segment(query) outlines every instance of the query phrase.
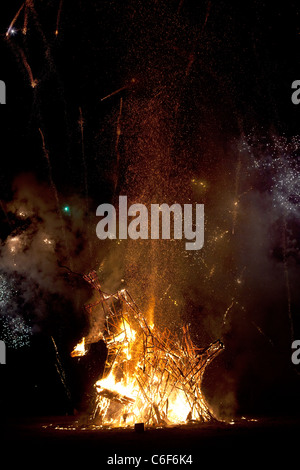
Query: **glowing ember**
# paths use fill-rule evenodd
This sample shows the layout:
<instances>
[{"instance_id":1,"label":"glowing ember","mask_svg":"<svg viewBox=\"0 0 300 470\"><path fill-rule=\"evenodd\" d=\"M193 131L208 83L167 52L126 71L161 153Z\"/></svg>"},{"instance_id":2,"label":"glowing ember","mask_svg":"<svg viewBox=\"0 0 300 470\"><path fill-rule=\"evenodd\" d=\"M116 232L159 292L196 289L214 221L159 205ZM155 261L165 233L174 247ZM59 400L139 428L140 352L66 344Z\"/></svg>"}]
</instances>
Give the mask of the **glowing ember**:
<instances>
[{"instance_id":1,"label":"glowing ember","mask_svg":"<svg viewBox=\"0 0 300 470\"><path fill-rule=\"evenodd\" d=\"M201 389L201 383L206 366L223 348L222 342L217 341L204 349L196 348L192 342L188 328L183 328L182 337L175 336L167 329L161 331L151 322L151 327L127 291L123 290L111 295L103 294L95 271L84 277L100 293L100 300L94 306L101 304L105 315L105 330L102 334L108 350L103 377L95 383L96 398L92 418L94 425L126 426L139 422L154 426L195 421L206 422L215 419L206 402ZM82 342L77 345L71 354L73 357L85 354L85 337ZM92 310L90 304L87 309Z\"/></svg>"}]
</instances>

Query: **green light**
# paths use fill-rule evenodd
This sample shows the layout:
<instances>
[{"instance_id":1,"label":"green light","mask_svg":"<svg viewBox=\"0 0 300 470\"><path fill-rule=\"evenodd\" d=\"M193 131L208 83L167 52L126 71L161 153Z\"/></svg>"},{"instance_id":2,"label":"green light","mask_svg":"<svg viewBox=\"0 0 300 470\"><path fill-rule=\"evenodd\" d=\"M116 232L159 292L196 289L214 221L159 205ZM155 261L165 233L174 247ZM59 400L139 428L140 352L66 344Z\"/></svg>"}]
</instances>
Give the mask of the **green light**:
<instances>
[{"instance_id":1,"label":"green light","mask_svg":"<svg viewBox=\"0 0 300 470\"><path fill-rule=\"evenodd\" d=\"M66 207L65 205L63 209L65 213L70 213L70 207L66 205Z\"/></svg>"}]
</instances>

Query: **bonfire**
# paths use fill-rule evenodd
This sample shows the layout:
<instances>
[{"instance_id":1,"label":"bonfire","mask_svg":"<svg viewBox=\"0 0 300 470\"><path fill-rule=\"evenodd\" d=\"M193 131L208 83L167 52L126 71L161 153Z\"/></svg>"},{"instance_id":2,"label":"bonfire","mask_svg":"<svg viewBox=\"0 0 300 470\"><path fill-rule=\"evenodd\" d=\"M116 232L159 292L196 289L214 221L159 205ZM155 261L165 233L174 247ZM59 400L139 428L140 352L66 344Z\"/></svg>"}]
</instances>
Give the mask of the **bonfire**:
<instances>
[{"instance_id":1,"label":"bonfire","mask_svg":"<svg viewBox=\"0 0 300 470\"><path fill-rule=\"evenodd\" d=\"M223 348L221 341L215 341L206 348L199 349L193 344L188 327L183 327L180 337L167 329L161 330L146 319L126 289L110 295L103 292L96 273L94 271L83 277L98 291L98 301L85 307L91 313L94 308L102 308L105 320L104 329L95 336L84 338L77 344L71 353L72 357L85 355L90 344L101 339L105 341L108 351L102 378L95 382L96 398L94 402L91 419L96 425L128 426L138 423L143 423L148 426L157 426L193 422L207 422L216 419L206 401L201 388L204 371L207 366L219 353Z\"/></svg>"}]
</instances>

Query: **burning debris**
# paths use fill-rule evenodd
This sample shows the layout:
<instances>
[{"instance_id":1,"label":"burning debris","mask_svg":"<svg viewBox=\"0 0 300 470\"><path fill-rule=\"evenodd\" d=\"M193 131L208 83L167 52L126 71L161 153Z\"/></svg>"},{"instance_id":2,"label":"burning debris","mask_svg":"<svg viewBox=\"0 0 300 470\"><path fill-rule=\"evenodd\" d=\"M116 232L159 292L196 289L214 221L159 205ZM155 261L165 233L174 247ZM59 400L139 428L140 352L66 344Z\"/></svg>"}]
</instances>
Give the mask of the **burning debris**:
<instances>
[{"instance_id":1,"label":"burning debris","mask_svg":"<svg viewBox=\"0 0 300 470\"><path fill-rule=\"evenodd\" d=\"M223 349L223 345L219 340L204 349L196 348L191 339L188 328L184 327L180 338L167 329L162 331L153 324L147 321L128 292L123 290L111 295L103 293L96 273L92 272L84 277L99 293L99 301L86 307L90 313L96 308L102 307L105 319L104 331L95 336L84 338L74 349L71 354L72 357L85 355L90 345L102 339L106 344L108 351L102 379L97 381L94 386L96 392L91 415L92 422L97 425L126 426L139 422L154 426L191 422L206 422L215 419L202 393L201 386L205 369L210 362Z\"/></svg>"}]
</instances>

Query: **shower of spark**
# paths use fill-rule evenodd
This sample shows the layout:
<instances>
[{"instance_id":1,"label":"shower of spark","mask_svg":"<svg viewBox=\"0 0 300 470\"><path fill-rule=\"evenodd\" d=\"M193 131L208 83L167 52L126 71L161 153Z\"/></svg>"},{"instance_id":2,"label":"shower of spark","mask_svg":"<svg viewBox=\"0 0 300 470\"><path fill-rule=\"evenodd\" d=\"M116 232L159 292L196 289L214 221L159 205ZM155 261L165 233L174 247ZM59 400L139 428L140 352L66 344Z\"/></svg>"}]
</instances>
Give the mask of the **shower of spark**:
<instances>
[{"instance_id":1,"label":"shower of spark","mask_svg":"<svg viewBox=\"0 0 300 470\"><path fill-rule=\"evenodd\" d=\"M9 302L11 300L13 293L17 292L11 291L11 287L8 281L8 279L4 274L0 274L0 306L1 310L4 309L8 308Z\"/></svg>"},{"instance_id":2,"label":"shower of spark","mask_svg":"<svg viewBox=\"0 0 300 470\"><path fill-rule=\"evenodd\" d=\"M252 159L251 163L251 170L260 174L269 176L269 191L272 197L273 205L274 209L281 209L285 216L299 215L300 191L300 137L296 136L289 142L287 138L281 137L274 137L272 142L264 141L257 141L250 135L250 143L244 143L245 148L250 154Z\"/></svg>"},{"instance_id":3,"label":"shower of spark","mask_svg":"<svg viewBox=\"0 0 300 470\"><path fill-rule=\"evenodd\" d=\"M265 191L271 196L273 208L277 215L277 219L282 221L282 236L281 243L283 258L283 266L287 300L287 312L290 329L290 339L293 340L294 336L294 328L292 310L292 303L287 244L288 244L288 224L299 215L300 189L300 137L296 136L291 139L273 136L272 140L265 139L257 140L252 134L248 138L248 142L244 142L244 147L250 156L250 171L255 173L264 178L265 184Z\"/></svg>"},{"instance_id":4,"label":"shower of spark","mask_svg":"<svg viewBox=\"0 0 300 470\"><path fill-rule=\"evenodd\" d=\"M20 314L14 311L15 299L19 294L16 283L12 281L7 275L0 273L0 321L1 331L1 339L4 340L7 346L15 349L30 345L31 329Z\"/></svg>"},{"instance_id":5,"label":"shower of spark","mask_svg":"<svg viewBox=\"0 0 300 470\"><path fill-rule=\"evenodd\" d=\"M2 324L2 338L5 342L6 346L10 348L17 349L30 345L30 340L32 333L31 329L25 322L22 316L1 316L0 321Z\"/></svg>"}]
</instances>

